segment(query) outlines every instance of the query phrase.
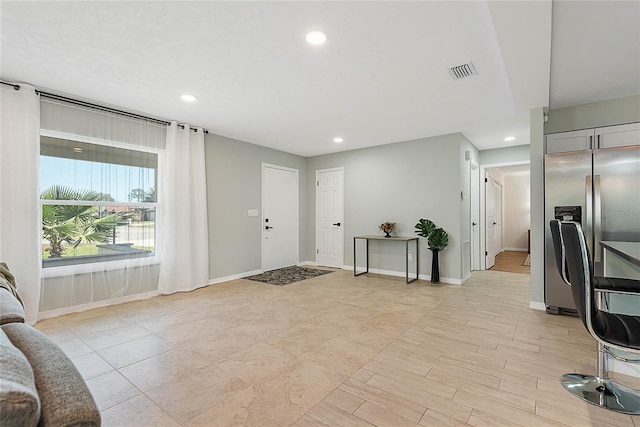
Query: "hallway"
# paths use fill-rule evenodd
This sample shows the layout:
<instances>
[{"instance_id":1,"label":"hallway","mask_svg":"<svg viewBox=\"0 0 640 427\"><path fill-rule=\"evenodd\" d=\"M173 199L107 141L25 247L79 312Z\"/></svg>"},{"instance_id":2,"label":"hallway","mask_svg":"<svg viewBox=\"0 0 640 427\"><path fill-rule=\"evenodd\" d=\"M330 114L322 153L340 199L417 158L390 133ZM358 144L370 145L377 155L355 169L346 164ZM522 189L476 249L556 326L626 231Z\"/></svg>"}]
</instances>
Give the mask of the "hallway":
<instances>
[{"instance_id":1,"label":"hallway","mask_svg":"<svg viewBox=\"0 0 640 427\"><path fill-rule=\"evenodd\" d=\"M528 255L526 252L516 251L503 251L495 257L495 265L488 270L526 274L530 274L530 265L523 265Z\"/></svg>"}]
</instances>

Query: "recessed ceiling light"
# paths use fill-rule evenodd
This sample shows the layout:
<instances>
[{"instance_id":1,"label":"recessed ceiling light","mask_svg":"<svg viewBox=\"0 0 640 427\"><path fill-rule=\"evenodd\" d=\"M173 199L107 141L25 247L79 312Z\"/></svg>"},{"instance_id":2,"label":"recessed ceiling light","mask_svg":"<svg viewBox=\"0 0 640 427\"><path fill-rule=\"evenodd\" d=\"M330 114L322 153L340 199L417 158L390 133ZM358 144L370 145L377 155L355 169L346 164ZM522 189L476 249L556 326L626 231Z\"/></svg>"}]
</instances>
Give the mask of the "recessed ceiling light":
<instances>
[{"instance_id":1,"label":"recessed ceiling light","mask_svg":"<svg viewBox=\"0 0 640 427\"><path fill-rule=\"evenodd\" d=\"M83 151L83 149L79 147L73 147L73 151L77 153L79 153Z\"/></svg>"},{"instance_id":2,"label":"recessed ceiling light","mask_svg":"<svg viewBox=\"0 0 640 427\"><path fill-rule=\"evenodd\" d=\"M504 140L505 141L509 142L510 141L514 141L516 138L513 136L507 136L509 137L505 137Z\"/></svg>"},{"instance_id":3,"label":"recessed ceiling light","mask_svg":"<svg viewBox=\"0 0 640 427\"><path fill-rule=\"evenodd\" d=\"M306 38L307 42L313 45L320 45L325 43L326 39L326 35L324 32L318 31L311 31L306 34Z\"/></svg>"},{"instance_id":4,"label":"recessed ceiling light","mask_svg":"<svg viewBox=\"0 0 640 427\"><path fill-rule=\"evenodd\" d=\"M188 102L193 102L197 100L197 97L193 95L187 94L183 94L181 97L182 100Z\"/></svg>"},{"instance_id":5,"label":"recessed ceiling light","mask_svg":"<svg viewBox=\"0 0 640 427\"><path fill-rule=\"evenodd\" d=\"M337 137L333 139L333 142L336 143L342 143L344 141L342 137Z\"/></svg>"}]
</instances>

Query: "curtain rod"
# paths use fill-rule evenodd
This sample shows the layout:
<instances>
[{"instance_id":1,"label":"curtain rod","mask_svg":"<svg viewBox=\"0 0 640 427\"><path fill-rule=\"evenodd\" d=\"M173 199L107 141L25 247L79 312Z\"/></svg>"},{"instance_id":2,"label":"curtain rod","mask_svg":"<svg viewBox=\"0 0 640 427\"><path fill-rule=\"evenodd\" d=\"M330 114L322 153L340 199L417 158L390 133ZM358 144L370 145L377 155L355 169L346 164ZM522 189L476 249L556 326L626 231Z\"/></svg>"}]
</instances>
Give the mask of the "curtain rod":
<instances>
[{"instance_id":1,"label":"curtain rod","mask_svg":"<svg viewBox=\"0 0 640 427\"><path fill-rule=\"evenodd\" d=\"M102 111L111 112L128 117L144 120L168 126L171 122L164 120L150 117L117 109L96 104L87 101L83 101L47 92L37 90L36 93L37 93L46 98L62 101L76 105L97 109ZM197 128L190 127L190 130L197 132ZM184 129L185 125L181 124L177 125L182 129ZM210 132L206 129L202 129L206 135Z\"/></svg>"},{"instance_id":2,"label":"curtain rod","mask_svg":"<svg viewBox=\"0 0 640 427\"><path fill-rule=\"evenodd\" d=\"M149 117L113 108L95 104L90 102L75 99L39 90L36 90L36 93L43 97L54 100L63 101L72 104L95 109L107 112L111 112L128 117L145 120L164 125L170 125L169 121Z\"/></svg>"},{"instance_id":3,"label":"curtain rod","mask_svg":"<svg viewBox=\"0 0 640 427\"><path fill-rule=\"evenodd\" d=\"M1 80L0 79L0 84L2 84L13 87L15 91L16 90L20 90L20 88L21 88L19 84L11 83Z\"/></svg>"},{"instance_id":4,"label":"curtain rod","mask_svg":"<svg viewBox=\"0 0 640 427\"><path fill-rule=\"evenodd\" d=\"M125 111L109 107L99 105L88 102L75 99L39 90L36 90L36 93L49 99L58 100L77 105L96 109L108 112L113 112L128 117L140 119L168 126L171 122ZM7 82L0 79L0 83L14 88L14 90L20 90L21 86L19 84ZM190 127L190 130L197 132L197 128ZM184 129L185 125L181 124L177 125L182 129ZM202 129L206 135L210 132L206 129Z\"/></svg>"}]
</instances>

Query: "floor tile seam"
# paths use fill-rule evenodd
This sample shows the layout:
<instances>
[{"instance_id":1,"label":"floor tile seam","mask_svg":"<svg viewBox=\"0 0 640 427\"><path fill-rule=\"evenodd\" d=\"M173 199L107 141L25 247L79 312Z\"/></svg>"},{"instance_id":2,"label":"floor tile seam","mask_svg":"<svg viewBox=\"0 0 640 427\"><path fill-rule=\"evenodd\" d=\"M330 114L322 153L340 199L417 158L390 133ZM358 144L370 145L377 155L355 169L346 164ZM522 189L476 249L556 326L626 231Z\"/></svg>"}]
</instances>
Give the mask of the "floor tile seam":
<instances>
[{"instance_id":1,"label":"floor tile seam","mask_svg":"<svg viewBox=\"0 0 640 427\"><path fill-rule=\"evenodd\" d=\"M577 415L584 416L584 413L579 412L572 408L583 409L584 411L584 407L575 406L577 405L575 404L584 403L584 405L589 405L585 402L581 402L574 396L569 393L566 393L566 396L562 396L562 400L572 401L575 405L566 404L565 402L559 403L563 406L559 406L553 402L558 402L557 400L549 399L543 399L535 398L536 404L536 416L538 413L538 405L541 403L547 405L552 406L560 411L569 411ZM625 424L629 427L633 427L633 422L630 415L628 415L630 424ZM535 388L544 394L548 394L548 392L541 389ZM599 418L594 418L600 421L607 423L607 421ZM611 413L611 416L615 415L618 416L624 416L624 414L615 414ZM588 416L592 419L591 415ZM505 390L503 390L509 392L511 391ZM607 412L606 410L601 412Z\"/></svg>"},{"instance_id":2,"label":"floor tile seam","mask_svg":"<svg viewBox=\"0 0 640 427\"><path fill-rule=\"evenodd\" d=\"M324 403L340 411L353 415L353 412L350 413L341 408L338 407L330 403L325 401L326 398L340 388L346 381L345 379L332 390L329 391L326 395L321 398L316 402L310 405L303 415L299 417L298 421L306 415L310 416L309 412L321 403L325 402ZM363 404L361 404L357 406L359 407ZM348 392L341 390L346 393ZM349 394L356 396L350 393Z\"/></svg>"},{"instance_id":3,"label":"floor tile seam","mask_svg":"<svg viewBox=\"0 0 640 427\"><path fill-rule=\"evenodd\" d=\"M506 395L502 397L492 397L490 398L498 403L507 405L511 407L531 414L535 414L535 407L537 399L531 397L513 393L506 390L500 388L500 385L504 379L500 379L500 381L497 388L485 387L481 384L479 384L473 388L476 389L486 389L488 394L493 394L498 393L498 396L502 394ZM516 404L509 401L510 396L513 400L514 395L518 399L520 399L522 404L533 404L534 409L531 411L520 406L516 406ZM472 391L464 388L457 389L467 393L472 393L477 390Z\"/></svg>"},{"instance_id":4,"label":"floor tile seam","mask_svg":"<svg viewBox=\"0 0 640 427\"><path fill-rule=\"evenodd\" d=\"M591 421L596 420L600 426L621 427L621 424L613 424L599 419L595 419L588 415L574 411L569 408L560 408L556 406L546 402L540 401L539 403L546 405L552 406L557 409L563 412L569 411L578 416L587 418ZM577 424L566 424L553 418L549 418L539 414L538 400L536 402L536 411L535 415L545 420L548 420L555 425L566 427L572 427Z\"/></svg>"},{"instance_id":5,"label":"floor tile seam","mask_svg":"<svg viewBox=\"0 0 640 427\"><path fill-rule=\"evenodd\" d=\"M84 332L90 335L98 334L107 335L111 332L120 329L126 328L130 328L133 326L140 328L150 333L155 333L147 328L135 322L132 323L125 323L120 325L113 328L96 331L86 331ZM84 338L78 332L82 333L82 328L78 328L79 332L73 331L78 337L84 341Z\"/></svg>"},{"instance_id":6,"label":"floor tile seam","mask_svg":"<svg viewBox=\"0 0 640 427\"><path fill-rule=\"evenodd\" d=\"M457 387L453 387L455 390L450 398L435 393L427 389L422 388L402 382L394 378L379 372L375 372L373 376L364 384L366 384L383 392L391 395L399 399L405 400L416 405L429 409L429 407L422 402L418 401L418 399L402 396L390 390L382 389L368 382L377 375L393 383L400 383L404 387L406 387L410 390L417 390L418 392L425 393L437 399L441 399L453 402L453 398L459 390ZM437 382L446 385L440 381L431 378L427 378L428 373L424 378L434 382Z\"/></svg>"},{"instance_id":7,"label":"floor tile seam","mask_svg":"<svg viewBox=\"0 0 640 427\"><path fill-rule=\"evenodd\" d=\"M105 375L116 373L125 381L138 392L136 394L122 401L120 401L107 407L100 409L101 413L122 403L133 398L137 397L141 395L145 395L145 393L141 390L134 384L130 381L121 373L116 369L108 372L92 378L91 380L86 380L89 381L94 380L99 377ZM158 406L158 405L154 402Z\"/></svg>"},{"instance_id":8,"label":"floor tile seam","mask_svg":"<svg viewBox=\"0 0 640 427\"><path fill-rule=\"evenodd\" d=\"M219 401L190 418L180 423L176 418L172 417L176 422L180 426L185 426L190 424L194 420L210 411L214 410L216 407L221 406L238 395L240 393L250 388L255 387L255 384L248 384L247 387L243 388L232 394ZM159 406L154 400L148 397L153 403Z\"/></svg>"},{"instance_id":9,"label":"floor tile seam","mask_svg":"<svg viewBox=\"0 0 640 427\"><path fill-rule=\"evenodd\" d=\"M534 406L534 413L515 406L506 401L500 401L499 404L504 406L508 406L510 409L525 413L527 414L547 421L546 425L560 425L566 427L575 427L559 423L556 421L542 416L536 413L537 407L537 399ZM499 410L494 414L488 414L510 423L514 423L515 422L505 417L500 415ZM481 412L487 413L480 408L473 406L472 408L477 410ZM462 390L462 392L468 394L472 393L468 391ZM481 399L490 400L483 397ZM463 404L459 402L457 403Z\"/></svg>"},{"instance_id":10,"label":"floor tile seam","mask_svg":"<svg viewBox=\"0 0 640 427\"><path fill-rule=\"evenodd\" d=\"M153 354L151 355L135 361L122 366L116 367L110 362L103 357L102 355L97 352L96 353L100 356L111 366L116 370L119 372L119 370L149 359L163 354L173 350L173 348L169 348L159 353ZM121 374L124 376L122 373Z\"/></svg>"},{"instance_id":11,"label":"floor tile seam","mask_svg":"<svg viewBox=\"0 0 640 427\"><path fill-rule=\"evenodd\" d=\"M119 342L116 344L101 348L97 349L90 345L90 344L83 340L83 344L84 343L94 351L98 352L106 350L111 349L118 346L131 343L138 340L146 338L151 336L155 336L165 341L171 342L163 337L153 332L149 332L148 334L133 338L125 341Z\"/></svg>"},{"instance_id":12,"label":"floor tile seam","mask_svg":"<svg viewBox=\"0 0 640 427\"><path fill-rule=\"evenodd\" d=\"M123 404L138 397L143 396L147 399L163 413L178 425L181 425L176 419L167 412L159 405L154 401L147 396L144 392L141 392L141 394L134 396L131 397L122 402L119 403L108 408L102 409L100 412L101 416L103 416L103 413L110 409L114 408L119 405Z\"/></svg>"},{"instance_id":13,"label":"floor tile seam","mask_svg":"<svg viewBox=\"0 0 640 427\"><path fill-rule=\"evenodd\" d=\"M351 415L373 426L377 427L377 425L372 423L372 422L367 420L356 414L356 410ZM410 422L413 422L411 420L400 414L398 414L392 411L389 412L391 412L395 415L401 418ZM363 404L368 403L377 407L381 406L376 404L377 403L365 401L360 406L365 405ZM417 425L419 425L419 422L414 422ZM425 411L426 413L426 408Z\"/></svg>"},{"instance_id":14,"label":"floor tile seam","mask_svg":"<svg viewBox=\"0 0 640 427\"><path fill-rule=\"evenodd\" d=\"M440 362L449 364L452 368L456 368L467 369L472 372L478 374L493 378L493 379L498 380L498 387L502 379L502 378L491 373L476 369L472 366L464 365L460 364L450 363L446 361L442 361L438 358ZM432 367L429 372L434 371L432 372L445 376L451 376L437 367ZM478 386L481 387L485 387L489 389L496 389L499 387L492 388L494 387L487 386L483 383L479 383ZM477 381L467 380L474 383ZM429 373L424 376L428 377Z\"/></svg>"}]
</instances>

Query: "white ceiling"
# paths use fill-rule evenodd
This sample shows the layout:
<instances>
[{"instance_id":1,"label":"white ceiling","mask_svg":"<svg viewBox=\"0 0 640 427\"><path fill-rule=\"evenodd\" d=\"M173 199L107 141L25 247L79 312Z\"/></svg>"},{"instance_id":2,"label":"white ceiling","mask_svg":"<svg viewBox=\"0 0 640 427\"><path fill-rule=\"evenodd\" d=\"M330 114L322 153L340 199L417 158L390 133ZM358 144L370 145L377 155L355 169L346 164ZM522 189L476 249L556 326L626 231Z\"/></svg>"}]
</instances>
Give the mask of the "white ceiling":
<instances>
[{"instance_id":1,"label":"white ceiling","mask_svg":"<svg viewBox=\"0 0 640 427\"><path fill-rule=\"evenodd\" d=\"M553 29L550 88L550 108L558 108L640 94L640 1L555 1L553 5Z\"/></svg>"},{"instance_id":2,"label":"white ceiling","mask_svg":"<svg viewBox=\"0 0 640 427\"><path fill-rule=\"evenodd\" d=\"M1 79L26 82L39 88L147 114L204 127L217 134L305 156L359 148L462 131L479 150L529 143L529 109L549 106L549 75L552 79L552 106L575 102L587 102L639 93L638 76L638 16L629 16L639 2L617 5L611 14L597 9L581 15L620 19L634 29L620 29L621 37L636 34L623 48L598 42L597 48L627 56L632 64L617 60L615 65L627 82L601 84L608 76L608 61L578 80L584 62L593 63L593 47L583 48L584 41L600 40L593 29L585 39L575 33L584 26L572 15L586 4L582 2L563 2L552 24L551 1L310 2L215 2L211 1L49 2L1 1ZM473 62L479 75L454 82L446 67ZM328 39L324 46L309 46L303 38L309 29L323 29ZM178 98L186 91L199 97L196 103L186 104ZM516 135L515 142L504 142L506 135ZM331 140L342 135L344 142L338 145ZM607 11L609 2L594 2ZM628 70L637 72L629 79Z\"/></svg>"}]
</instances>

